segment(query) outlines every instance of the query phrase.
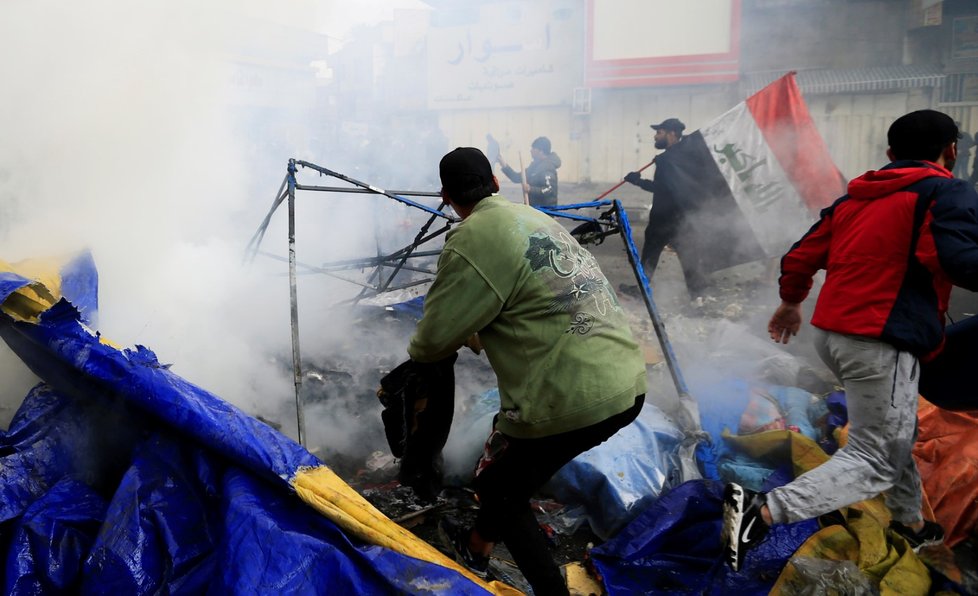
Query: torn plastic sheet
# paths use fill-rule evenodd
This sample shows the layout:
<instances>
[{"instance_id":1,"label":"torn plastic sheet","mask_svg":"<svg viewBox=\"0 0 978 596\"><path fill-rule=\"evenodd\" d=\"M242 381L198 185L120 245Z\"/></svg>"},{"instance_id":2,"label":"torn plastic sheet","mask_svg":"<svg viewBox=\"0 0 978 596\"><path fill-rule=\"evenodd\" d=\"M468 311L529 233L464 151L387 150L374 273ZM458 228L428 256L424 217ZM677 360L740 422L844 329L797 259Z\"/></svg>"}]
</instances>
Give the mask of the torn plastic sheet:
<instances>
[{"instance_id":1,"label":"torn plastic sheet","mask_svg":"<svg viewBox=\"0 0 978 596\"><path fill-rule=\"evenodd\" d=\"M772 527L766 539L748 552L745 567L734 573L724 562L720 537L722 522L722 483L708 480L693 480L667 491L612 539L591 551L592 558L610 596L641 594L768 594L785 564L799 546L818 530L818 522L811 520Z\"/></svg>"},{"instance_id":2,"label":"torn plastic sheet","mask_svg":"<svg viewBox=\"0 0 978 596\"><path fill-rule=\"evenodd\" d=\"M750 458L740 457L723 439L724 431L736 435L776 429L790 429L827 447L826 440L831 429L826 425L836 419L830 417L832 404L798 388L751 382L743 379L731 378L698 389L697 394L703 401L701 416L704 431L708 433L711 440L698 445L695 453L705 479L728 480L735 478L753 491L769 484L766 478L776 472L776 468ZM760 411L758 404L770 406L770 410Z\"/></svg>"},{"instance_id":3,"label":"torn plastic sheet","mask_svg":"<svg viewBox=\"0 0 978 596\"><path fill-rule=\"evenodd\" d=\"M288 493L160 425L150 418L118 413L118 407L102 408L97 399L86 404L40 385L28 395L16 417L16 430L0 436L4 451L29 452L41 468L61 470L60 480L52 474L25 479L38 487L37 495L14 519L10 546L5 555L5 594L70 593L273 593L368 593L389 594L434 592L482 594L486 592L451 571L383 548L355 543L331 522ZM38 437L58 436L61 449L31 449ZM76 457L63 457L70 450Z\"/></svg>"},{"instance_id":4,"label":"torn plastic sheet","mask_svg":"<svg viewBox=\"0 0 978 596\"><path fill-rule=\"evenodd\" d=\"M788 564L794 567L801 581L796 594L804 595L833 594L844 594L852 596L876 596L881 592L859 568L855 562L849 560L837 561L804 556L792 557Z\"/></svg>"},{"instance_id":5,"label":"torn plastic sheet","mask_svg":"<svg viewBox=\"0 0 978 596\"><path fill-rule=\"evenodd\" d=\"M934 510L935 518L946 531L945 544L952 547L978 534L978 412L960 412L943 410L925 400L921 400L918 413L918 438L913 451L921 475L923 487L928 499Z\"/></svg>"},{"instance_id":6,"label":"torn plastic sheet","mask_svg":"<svg viewBox=\"0 0 978 596\"><path fill-rule=\"evenodd\" d=\"M451 561L407 531L393 532L391 523L337 478L309 479L304 490L325 500L339 498L329 518L300 499L292 482L310 471L330 471L300 445L212 394L171 373L146 347L117 351L80 322L79 309L60 296L64 278L55 279L51 288L11 270L1 285L0 335L32 371L47 382L29 393L5 433L0 431L0 519L17 534L1 554L7 565L4 576L8 593L68 592L169 593L252 593L258 585L263 592L306 593L408 593L485 594L489 588L505 594L506 586L474 582ZM93 492L105 501L105 520L98 520L98 508L82 506ZM15 320L7 309L13 304L27 317ZM70 517L44 521L51 509ZM26 301L19 292L34 292Z\"/></svg>"},{"instance_id":7,"label":"torn plastic sheet","mask_svg":"<svg viewBox=\"0 0 978 596\"><path fill-rule=\"evenodd\" d=\"M5 563L4 594L69 593L79 591L83 563L105 518L106 502L94 489L76 479L65 476L26 509L22 517L14 523Z\"/></svg>"},{"instance_id":8,"label":"torn plastic sheet","mask_svg":"<svg viewBox=\"0 0 978 596\"><path fill-rule=\"evenodd\" d=\"M591 530L603 540L608 540L658 497L663 490L679 482L678 449L684 435L660 409L646 402L637 419L603 443L578 456L558 471L545 488L568 507L582 506L586 509Z\"/></svg>"}]
</instances>

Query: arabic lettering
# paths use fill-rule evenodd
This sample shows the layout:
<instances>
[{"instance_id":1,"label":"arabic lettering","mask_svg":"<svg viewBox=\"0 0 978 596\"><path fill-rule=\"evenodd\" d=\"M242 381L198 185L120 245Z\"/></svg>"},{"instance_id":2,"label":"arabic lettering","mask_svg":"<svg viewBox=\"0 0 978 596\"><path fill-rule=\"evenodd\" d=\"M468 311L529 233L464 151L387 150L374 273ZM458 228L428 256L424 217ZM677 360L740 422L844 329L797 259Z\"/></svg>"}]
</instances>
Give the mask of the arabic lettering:
<instances>
[{"instance_id":1,"label":"arabic lettering","mask_svg":"<svg viewBox=\"0 0 978 596\"><path fill-rule=\"evenodd\" d=\"M473 81L468 84L468 91L475 91L483 92L490 91L496 91L509 89L513 89L515 85L514 81L502 82L483 82Z\"/></svg>"},{"instance_id":2,"label":"arabic lettering","mask_svg":"<svg viewBox=\"0 0 978 596\"><path fill-rule=\"evenodd\" d=\"M722 156L718 158L719 165L728 164L743 184L743 190L753 206L760 212L764 212L776 203L785 190L782 184L775 180L759 180L765 171L762 167L768 164L767 158L761 159L744 151L731 143L727 143L721 148L714 146L713 150Z\"/></svg>"},{"instance_id":3,"label":"arabic lettering","mask_svg":"<svg viewBox=\"0 0 978 596\"><path fill-rule=\"evenodd\" d=\"M443 94L437 95L432 98L432 101L437 103L448 102L469 102L474 100L472 95L458 93L453 95Z\"/></svg>"},{"instance_id":4,"label":"arabic lettering","mask_svg":"<svg viewBox=\"0 0 978 596\"><path fill-rule=\"evenodd\" d=\"M550 74L554 72L554 68L552 63L548 63L534 66L521 65L514 68L496 66L494 65L483 65L483 75L490 78L501 78L514 76L528 78L543 74Z\"/></svg>"},{"instance_id":5,"label":"arabic lettering","mask_svg":"<svg viewBox=\"0 0 978 596\"><path fill-rule=\"evenodd\" d=\"M524 43L514 43L496 44L488 37L484 39L481 45L477 45L477 50L473 52L473 46L471 32L467 32L464 40L460 40L457 44L457 48L446 61L449 65L460 65L466 56L470 56L474 62L485 63L495 56L510 53L517 53L527 50L533 51L550 50L549 25L543 42L535 41Z\"/></svg>"},{"instance_id":6,"label":"arabic lettering","mask_svg":"<svg viewBox=\"0 0 978 596\"><path fill-rule=\"evenodd\" d=\"M458 54L453 58L447 61L449 64L456 65L460 64L466 53L466 45L470 54L471 52L472 43L471 40L471 33L467 31L466 36L465 43L463 46L463 41L459 41L458 46Z\"/></svg>"}]
</instances>

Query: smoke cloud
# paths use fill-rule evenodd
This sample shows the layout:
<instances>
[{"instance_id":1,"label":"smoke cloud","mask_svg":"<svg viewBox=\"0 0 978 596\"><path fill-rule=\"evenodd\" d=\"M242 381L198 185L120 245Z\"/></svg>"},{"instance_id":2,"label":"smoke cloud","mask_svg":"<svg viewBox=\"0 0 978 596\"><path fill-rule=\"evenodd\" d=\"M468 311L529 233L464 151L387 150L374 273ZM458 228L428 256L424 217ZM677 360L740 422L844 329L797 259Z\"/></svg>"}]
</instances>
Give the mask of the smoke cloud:
<instances>
[{"instance_id":1,"label":"smoke cloud","mask_svg":"<svg viewBox=\"0 0 978 596\"><path fill-rule=\"evenodd\" d=\"M383 98L367 97L355 90L334 95L338 106L323 101L322 87L337 81L328 56L363 37L380 34L356 26L394 17L394 9L425 10L418 1L345 3L292 0L271 6L258 2L146 2L122 8L105 0L77 4L13 1L0 5L0 48L9 59L0 61L0 78L5 84L0 113L0 260L67 255L91 248L100 273L100 332L121 346L146 345L176 373L250 412L281 424L284 432L296 437L286 263L262 256L246 264L244 247L271 206L291 158L303 159L378 186L406 190L437 190L437 159L460 140L458 131L440 130L436 119L410 118L385 111ZM301 191L297 199L300 342L304 359L308 445L324 454L344 453L352 459L385 447L374 390L381 375L402 360L410 330L335 307L358 292L359 286L305 268L391 250L408 243L427 218L420 212L374 196ZM5 347L0 350L0 422L4 424L35 379ZM472 400L492 385L491 372L479 368L466 380L460 363L459 409L480 407ZM283 258L286 254L286 212L283 206L273 217L261 249ZM341 182L302 169L300 183L343 186ZM688 304L684 291L659 283L656 296ZM643 153L651 151L647 120L641 120ZM365 271L340 272L343 277L363 282ZM625 187L616 198L635 191L646 204L648 193ZM601 112L606 95L596 94L594 110ZM561 202L591 199L566 192ZM700 355L683 358L691 373ZM508 156L526 146L513 139ZM644 225L633 222L638 243ZM676 343L684 344L684 331L676 329ZM553 134L545 128L528 134ZM655 113L652 120L675 114Z\"/></svg>"},{"instance_id":2,"label":"smoke cloud","mask_svg":"<svg viewBox=\"0 0 978 596\"><path fill-rule=\"evenodd\" d=\"M295 437L287 267L283 262L259 257L252 264L243 261L245 246L271 205L290 158L306 159L342 171L324 155L352 155L351 146L327 146L321 136L323 115L316 112L317 69L312 63L342 43L345 33L363 19L390 18L391 7L419 2L338 4L294 0L269 6L258 2L146 2L125 6L105 0L68 3L7 1L0 8L0 77L4 82L0 126L6 140L0 147L0 259L10 262L37 257L69 257L86 248L92 251L100 276L100 332L121 346L146 345L176 373L252 413L279 420L285 432ZM373 254L376 225L400 218L407 207L393 213L362 196L300 198L298 256L309 264ZM351 337L350 320L329 315L329 306L351 295L357 288L324 276L302 275L299 284L301 343L313 358L328 353L331 339ZM5 381L0 400L0 423L5 423L36 378L3 346L0 365ZM286 255L286 213L284 207L274 217L261 249ZM345 419L309 420L328 438L327 425L344 426ZM389 344L385 351L403 353L403 346Z\"/></svg>"}]
</instances>

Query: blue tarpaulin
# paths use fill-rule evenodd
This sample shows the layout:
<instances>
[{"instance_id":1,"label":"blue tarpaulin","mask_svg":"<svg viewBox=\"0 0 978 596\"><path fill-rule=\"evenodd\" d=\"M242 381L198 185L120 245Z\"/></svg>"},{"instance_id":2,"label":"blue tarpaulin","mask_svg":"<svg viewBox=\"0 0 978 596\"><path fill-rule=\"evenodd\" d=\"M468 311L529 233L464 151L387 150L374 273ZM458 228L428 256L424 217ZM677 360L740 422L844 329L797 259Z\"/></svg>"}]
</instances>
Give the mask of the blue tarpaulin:
<instances>
[{"instance_id":1,"label":"blue tarpaulin","mask_svg":"<svg viewBox=\"0 0 978 596\"><path fill-rule=\"evenodd\" d=\"M232 594L246 593L323 594L458 594L513 593L505 584L479 582L426 544L381 515L302 446L212 394L175 375L145 346L120 351L91 331L97 320L97 276L90 256L84 255L53 275L39 276L0 270L0 336L44 382L29 391L6 432L0 432L0 528L5 593ZM615 534L623 519L634 519L591 554L610 594L768 593L792 554L819 528L815 520L773 527L768 538L748 553L745 568L736 574L721 562L721 477L736 454L723 434L749 422L766 423L768 414L749 404L772 404L785 423L810 436L814 431L803 418L816 414L834 420L835 410L811 411L808 394L787 388L757 386L734 380L700 393L703 428L711 437L697 452L706 480L693 480L666 491L677 437L648 406L639 422L562 472L555 480L563 489L603 504L589 512L607 535ZM789 480L791 476L767 469L757 477L766 489Z\"/></svg>"},{"instance_id":2,"label":"blue tarpaulin","mask_svg":"<svg viewBox=\"0 0 978 596\"><path fill-rule=\"evenodd\" d=\"M359 593L483 594L499 585L474 583L455 569L361 540L299 498L291 484L308 470L327 471L321 462L297 443L210 393L173 374L145 346L121 351L103 342L82 322L95 320L97 275L87 254L61 269L58 281L45 284L10 271L0 274L0 336L43 381L27 395L6 432L0 432L0 534L11 537L5 547L5 593L26 594L76 592L129 594L272 593L295 594ZM373 524L369 506L346 497L343 505L355 509L359 518ZM413 543L403 550L428 554Z\"/></svg>"},{"instance_id":3,"label":"blue tarpaulin","mask_svg":"<svg viewBox=\"0 0 978 596\"><path fill-rule=\"evenodd\" d=\"M599 538L606 540L613 536L656 499L674 481L673 477L679 468L678 449L683 435L663 412L647 402L636 420L603 443L578 456L559 470L548 484L549 489L559 501L570 506L580 505L586 509L590 527Z\"/></svg>"},{"instance_id":4,"label":"blue tarpaulin","mask_svg":"<svg viewBox=\"0 0 978 596\"><path fill-rule=\"evenodd\" d=\"M733 572L723 562L720 538L722 519L720 514L723 484L715 481L698 480L687 482L664 494L613 539L592 550L592 558L610 595L661 594L767 594L787 561L797 548L818 529L818 522L814 520L772 527L767 539L748 552L748 564L739 572Z\"/></svg>"}]
</instances>

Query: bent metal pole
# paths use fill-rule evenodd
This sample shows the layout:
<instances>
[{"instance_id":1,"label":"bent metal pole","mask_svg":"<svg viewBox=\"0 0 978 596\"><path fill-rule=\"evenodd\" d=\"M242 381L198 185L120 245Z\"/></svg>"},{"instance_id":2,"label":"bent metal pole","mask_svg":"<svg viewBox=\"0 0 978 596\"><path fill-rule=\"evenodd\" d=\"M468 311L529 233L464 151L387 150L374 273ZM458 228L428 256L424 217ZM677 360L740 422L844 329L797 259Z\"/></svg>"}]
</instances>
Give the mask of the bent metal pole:
<instances>
[{"instance_id":1,"label":"bent metal pole","mask_svg":"<svg viewBox=\"0 0 978 596\"><path fill-rule=\"evenodd\" d=\"M289 268L292 345L292 349L294 376L294 384L297 418L297 435L299 444L305 448L304 415L301 392L301 367L299 335L297 300L297 283L295 241L295 213L296 165L294 159L290 159L288 166L288 246Z\"/></svg>"},{"instance_id":2,"label":"bent metal pole","mask_svg":"<svg viewBox=\"0 0 978 596\"><path fill-rule=\"evenodd\" d=\"M653 299L650 284L642 266L640 257L632 240L630 223L621 202L616 199L613 203L619 226L619 232L626 247L626 254L634 272L645 304L658 339L663 356L675 386L680 402L680 426L683 431L692 435L700 435L702 431L698 404L690 393L667 333L662 319Z\"/></svg>"}]
</instances>

